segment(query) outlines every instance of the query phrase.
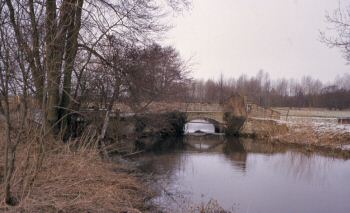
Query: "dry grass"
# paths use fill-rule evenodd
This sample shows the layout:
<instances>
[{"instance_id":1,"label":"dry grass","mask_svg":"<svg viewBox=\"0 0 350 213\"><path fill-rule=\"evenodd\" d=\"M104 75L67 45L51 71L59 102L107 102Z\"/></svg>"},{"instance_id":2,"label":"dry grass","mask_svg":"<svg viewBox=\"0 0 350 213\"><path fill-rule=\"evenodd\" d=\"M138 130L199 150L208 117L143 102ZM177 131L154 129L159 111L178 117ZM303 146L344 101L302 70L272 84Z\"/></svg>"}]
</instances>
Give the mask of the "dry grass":
<instances>
[{"instance_id":1,"label":"dry grass","mask_svg":"<svg viewBox=\"0 0 350 213\"><path fill-rule=\"evenodd\" d=\"M275 136L282 135L288 133L289 129L285 124L281 124L279 123L275 120L268 119L252 118L248 118L244 124L242 128L241 133L242 135L253 136L260 139L268 139Z\"/></svg>"},{"instance_id":2,"label":"dry grass","mask_svg":"<svg viewBox=\"0 0 350 213\"><path fill-rule=\"evenodd\" d=\"M265 138L272 142L276 143L289 144L304 147L304 150L308 152L312 151L316 151L328 156L345 158L346 159L350 158L350 149L348 148L350 144L350 135L349 126L339 125L333 120L314 119L308 118L304 118L302 119L296 119L287 121L279 120L270 121L266 119L249 119L243 129L243 134L252 135L258 138Z\"/></svg>"},{"instance_id":3,"label":"dry grass","mask_svg":"<svg viewBox=\"0 0 350 213\"><path fill-rule=\"evenodd\" d=\"M332 118L345 117L349 117L350 115L350 109L342 110L329 110L325 108L295 108L281 107L272 108L281 113L281 117L285 118L286 115L290 116L303 117L317 117Z\"/></svg>"},{"instance_id":4,"label":"dry grass","mask_svg":"<svg viewBox=\"0 0 350 213\"><path fill-rule=\"evenodd\" d=\"M3 203L5 202L0 203L0 211L13 212L137 212L144 207L145 200L148 194L137 178L125 172L113 172L122 166L115 163L107 163L101 159L98 149L93 146L64 145L64 143L53 141L45 141L45 154L42 163L41 169L35 173L33 168L37 159L36 154L37 147L31 143L24 142L19 145L17 153L17 161L15 173L12 181L13 195L19 201L17 206L11 207ZM22 187L29 185L32 177L35 177L32 187ZM3 141L0 140L0 150L3 154ZM0 159L0 168L3 168L3 158ZM1 184L0 196L3 197L3 187Z\"/></svg>"},{"instance_id":5,"label":"dry grass","mask_svg":"<svg viewBox=\"0 0 350 213\"><path fill-rule=\"evenodd\" d=\"M311 123L305 122L303 123L297 123L289 125L289 133L276 137L285 142L300 144L310 145L327 146L336 148L344 144L350 144L350 132L344 131L345 132L335 131L331 129L327 129L322 131L318 131Z\"/></svg>"}]
</instances>

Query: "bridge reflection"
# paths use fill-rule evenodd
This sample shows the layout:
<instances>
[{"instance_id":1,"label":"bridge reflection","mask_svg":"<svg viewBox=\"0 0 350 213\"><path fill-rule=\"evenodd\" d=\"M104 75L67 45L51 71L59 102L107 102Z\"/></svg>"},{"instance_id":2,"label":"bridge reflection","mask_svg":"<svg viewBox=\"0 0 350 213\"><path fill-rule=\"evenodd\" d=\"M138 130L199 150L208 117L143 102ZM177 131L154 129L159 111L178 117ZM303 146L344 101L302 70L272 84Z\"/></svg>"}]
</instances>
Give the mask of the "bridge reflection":
<instances>
[{"instance_id":1,"label":"bridge reflection","mask_svg":"<svg viewBox=\"0 0 350 213\"><path fill-rule=\"evenodd\" d=\"M175 142L164 143L154 152L141 156L142 169L157 175L166 176L171 176L186 169L187 166L192 166L193 160L201 166L207 168L208 172L216 168L216 165L206 164L206 160L213 158L218 160L218 163L229 163L234 170L243 174L257 165L254 159L270 159L268 156L272 159L283 158L284 160L277 160L273 168L283 171L286 174L294 175L298 178L313 179L308 173L313 166L318 163L315 161L323 156L329 156L323 152L307 152L304 147L290 145L276 144L265 141L259 141L255 139L235 138L228 138L224 136L216 135L211 135L197 136L189 135L180 140L184 143L173 143ZM179 146L173 146L175 144L179 144ZM342 157L340 156L331 156L334 157ZM172 145L166 146L166 144Z\"/></svg>"},{"instance_id":2,"label":"bridge reflection","mask_svg":"<svg viewBox=\"0 0 350 213\"><path fill-rule=\"evenodd\" d=\"M193 135L189 135L184 138L184 142L186 145L188 150L205 151L221 151L223 147L221 146L224 145L224 138L223 136L213 135L207 135L199 136Z\"/></svg>"},{"instance_id":3,"label":"bridge reflection","mask_svg":"<svg viewBox=\"0 0 350 213\"><path fill-rule=\"evenodd\" d=\"M333 175L329 176L329 170L334 169L334 163L342 164L343 160L337 160L323 157L318 153L305 152L305 148L294 146L270 143L266 141L259 141L251 139L228 138L223 136L211 135L203 136L187 136L183 138L183 142L181 146L163 148L156 152L149 153L140 156L138 166L145 174L149 174L162 202L171 195L170 203L174 203L174 196L181 204L184 198L187 202L189 198L198 196L200 199L203 193L212 193L209 195L224 201L227 195L227 191L232 192L230 196L240 193L241 196L249 198L256 195L256 187L265 187L268 192L274 192L278 196L280 187L284 187L285 191L294 190L295 182L299 181L301 191L305 186L305 184L316 182L323 185L329 178L333 178ZM278 185L277 189L274 184L276 183L287 183ZM343 173L343 167L339 168ZM168 143L161 143L164 145Z\"/></svg>"},{"instance_id":4,"label":"bridge reflection","mask_svg":"<svg viewBox=\"0 0 350 213\"><path fill-rule=\"evenodd\" d=\"M210 135L198 136L190 135L185 137L184 141L188 150L194 151L205 152L223 153L226 158L231 162L233 166L241 171L246 171L246 164L248 153L244 145L244 140L237 138L231 138L229 139L222 135Z\"/></svg>"},{"instance_id":5,"label":"bridge reflection","mask_svg":"<svg viewBox=\"0 0 350 213\"><path fill-rule=\"evenodd\" d=\"M187 151L192 151L206 153L223 153L226 159L228 159L234 167L244 172L246 171L247 167L247 162L248 156L254 154L258 154L271 155L279 153L285 153L289 151L302 152L303 149L300 147L292 147L287 145L271 143L267 141L261 141L254 139L244 138L226 137L222 135L207 135L199 136L193 135L189 135L184 138L184 143Z\"/></svg>"}]
</instances>

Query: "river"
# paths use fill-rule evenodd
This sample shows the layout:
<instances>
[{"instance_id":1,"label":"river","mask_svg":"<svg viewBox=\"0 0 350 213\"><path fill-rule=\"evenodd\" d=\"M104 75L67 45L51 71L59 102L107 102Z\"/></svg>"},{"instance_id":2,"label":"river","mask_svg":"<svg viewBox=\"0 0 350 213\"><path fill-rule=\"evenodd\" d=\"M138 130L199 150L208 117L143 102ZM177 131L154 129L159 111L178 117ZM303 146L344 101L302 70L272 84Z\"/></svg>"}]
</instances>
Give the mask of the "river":
<instances>
[{"instance_id":1,"label":"river","mask_svg":"<svg viewBox=\"0 0 350 213\"><path fill-rule=\"evenodd\" d=\"M281 145L250 139L226 138L219 135L211 135L197 136L189 135L182 139L183 145L146 154L138 158L139 168L147 175L152 175L153 184L158 193L153 201L165 212L187 212L192 208L215 201L219 205L230 212L245 213L251 212L270 213L278 213L283 212L298 213L305 212L346 213L350 212L350 161L339 158L329 157L324 153L307 151L302 147L296 147Z\"/></svg>"}]
</instances>

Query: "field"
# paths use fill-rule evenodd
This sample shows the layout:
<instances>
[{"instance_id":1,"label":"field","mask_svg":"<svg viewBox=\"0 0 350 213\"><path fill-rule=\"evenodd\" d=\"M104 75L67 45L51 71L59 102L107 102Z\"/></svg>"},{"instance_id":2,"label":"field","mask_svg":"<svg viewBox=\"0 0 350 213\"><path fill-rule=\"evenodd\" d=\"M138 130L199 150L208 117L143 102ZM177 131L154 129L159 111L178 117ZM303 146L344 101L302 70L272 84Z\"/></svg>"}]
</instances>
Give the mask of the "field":
<instances>
[{"instance_id":1,"label":"field","mask_svg":"<svg viewBox=\"0 0 350 213\"><path fill-rule=\"evenodd\" d=\"M321 108L272 108L275 110L281 113L282 118L287 116L304 117L310 117L329 118L340 118L349 117L350 119L350 109L344 110L329 110Z\"/></svg>"},{"instance_id":2,"label":"field","mask_svg":"<svg viewBox=\"0 0 350 213\"><path fill-rule=\"evenodd\" d=\"M304 144L324 146L346 150L350 150L350 124L342 124L338 122L338 118L350 118L350 110L339 111L314 108L291 109L287 108L275 108L274 110L281 112L281 117L278 123L288 125L289 133L279 138L283 142Z\"/></svg>"}]
</instances>

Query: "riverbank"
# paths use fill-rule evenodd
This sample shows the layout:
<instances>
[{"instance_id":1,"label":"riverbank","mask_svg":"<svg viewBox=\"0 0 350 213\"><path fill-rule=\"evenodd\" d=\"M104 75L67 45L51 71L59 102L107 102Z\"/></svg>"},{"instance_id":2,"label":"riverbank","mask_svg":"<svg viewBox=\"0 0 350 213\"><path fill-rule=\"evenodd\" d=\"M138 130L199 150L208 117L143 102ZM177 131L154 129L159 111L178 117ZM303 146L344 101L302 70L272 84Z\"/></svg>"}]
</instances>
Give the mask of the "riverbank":
<instances>
[{"instance_id":1,"label":"riverbank","mask_svg":"<svg viewBox=\"0 0 350 213\"><path fill-rule=\"evenodd\" d=\"M332 119L313 118L297 117L291 117L286 121L277 121L280 123L285 124L288 128L288 132L285 134L271 136L271 140L283 143L287 143L305 145L311 147L318 147L327 148L336 151L340 151L346 153L346 155L350 157L350 125L338 124L336 120Z\"/></svg>"},{"instance_id":2,"label":"riverbank","mask_svg":"<svg viewBox=\"0 0 350 213\"><path fill-rule=\"evenodd\" d=\"M341 152L346 156L350 157L350 124L338 124L338 117L295 116L294 114L287 117L283 116L279 119L248 118L242 129L242 135L250 137L263 138L275 143L293 144L305 146L305 149L316 148L327 149L333 152ZM333 112L323 111L324 115L330 115Z\"/></svg>"},{"instance_id":3,"label":"riverbank","mask_svg":"<svg viewBox=\"0 0 350 213\"><path fill-rule=\"evenodd\" d=\"M70 141L66 144L57 140L47 140L44 144L44 154L40 169L36 169L38 159L37 150L42 145L38 143L38 136L35 130L28 130L27 136L18 146L16 171L12 181L15 206L10 207L0 202L0 211L17 212L150 212L157 207L151 200L155 193L149 182L154 182L154 176L144 177L133 165L122 160L113 162L107 159L103 159L99 148L91 142L96 140L89 140L84 136L74 141ZM350 136L349 125L339 125L334 118L299 118L291 116L286 120L261 119L249 118L244 128L252 130L247 135L256 137L254 141L261 138L273 145L278 144L284 144L293 145L303 151L298 152L307 154L320 151L322 156L342 158L346 159L350 158ZM138 144L133 140L124 140L134 150L134 145L141 145L142 150L153 150L156 145L160 151L165 147L172 147L178 143L166 140L168 129L177 134L184 121L181 116L164 117L164 119L172 121L169 125L160 125L165 122L159 117L150 116L137 120L131 129L138 134ZM215 143L203 145L203 138L196 138L186 145L187 151L200 148L200 152L218 151L226 153L230 144ZM232 159L246 158L244 153L235 153L242 151L242 147L233 142L231 149ZM195 202L192 212L210 212L210 202L197 206L199 202ZM244 150L253 152L257 145L264 145L258 142L254 143L248 143ZM3 158L0 158L0 179L3 179ZM0 138L0 150L3 154L4 143ZM3 185L1 185L0 196L3 197ZM275 146L264 146L272 151ZM119 155L123 154L120 150Z\"/></svg>"},{"instance_id":4,"label":"riverbank","mask_svg":"<svg viewBox=\"0 0 350 213\"><path fill-rule=\"evenodd\" d=\"M19 144L17 152L16 170L11 181L13 199L16 206L8 206L2 201L0 204L0 211L11 212L131 212L147 212L147 200L151 195L147 188L142 184L142 180L131 172L127 165L103 160L96 146L81 145L78 140L77 143L64 144L58 141L45 141L44 148L45 152L41 160L38 154L39 145L34 143L35 134L32 139ZM0 179L3 179L3 158L0 159ZM4 141L0 140L0 149L2 154L4 147ZM0 189L0 197L3 197L4 192ZM4 187L1 180L1 189Z\"/></svg>"},{"instance_id":5,"label":"riverbank","mask_svg":"<svg viewBox=\"0 0 350 213\"><path fill-rule=\"evenodd\" d=\"M274 143L289 144L301 146L306 150L312 151L321 150L338 156L341 155L346 158L350 158L350 124L347 123L347 118L350 118L350 110L330 110L322 108L282 108L271 108L281 115L276 118L263 115L258 116L250 115L240 130L240 136L267 140Z\"/></svg>"}]
</instances>

